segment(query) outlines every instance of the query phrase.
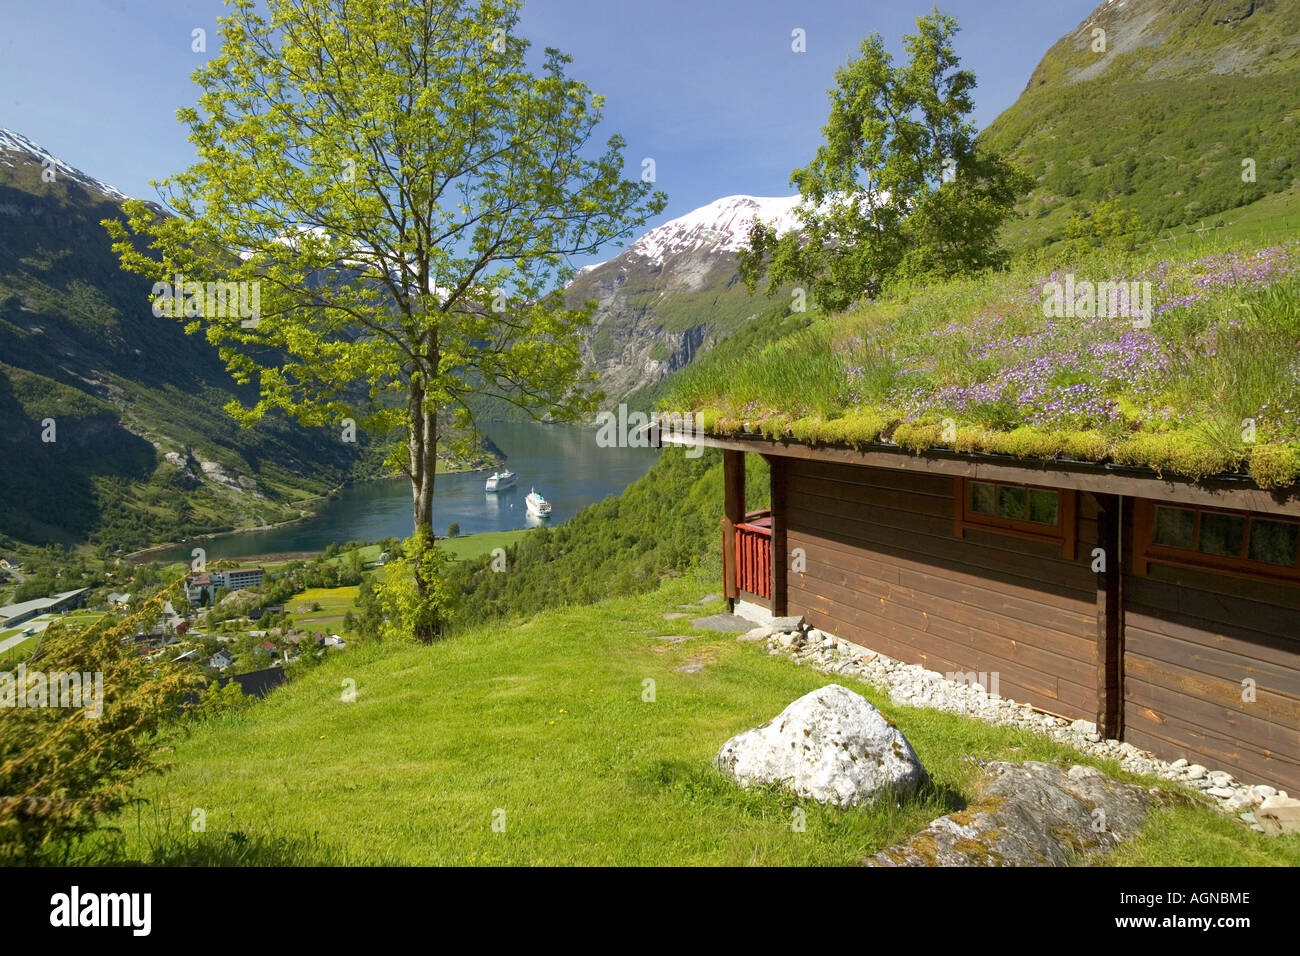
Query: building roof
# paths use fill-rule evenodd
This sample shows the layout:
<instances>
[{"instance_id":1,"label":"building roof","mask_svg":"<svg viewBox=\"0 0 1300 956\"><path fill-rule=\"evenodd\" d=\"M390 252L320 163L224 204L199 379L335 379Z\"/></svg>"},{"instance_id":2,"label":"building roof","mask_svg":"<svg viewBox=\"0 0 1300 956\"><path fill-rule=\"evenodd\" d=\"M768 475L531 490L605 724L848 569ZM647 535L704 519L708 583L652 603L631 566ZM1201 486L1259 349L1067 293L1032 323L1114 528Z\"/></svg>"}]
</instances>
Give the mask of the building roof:
<instances>
[{"instance_id":1,"label":"building roof","mask_svg":"<svg viewBox=\"0 0 1300 956\"><path fill-rule=\"evenodd\" d=\"M218 679L218 683L222 686L233 681L239 685L244 694L264 697L270 690L286 682L288 678L283 667L271 667L260 670Z\"/></svg>"},{"instance_id":2,"label":"building roof","mask_svg":"<svg viewBox=\"0 0 1300 956\"><path fill-rule=\"evenodd\" d=\"M1197 480L1156 473L1149 469L1085 462L1057 460L1040 461L968 452L959 454L938 448L922 454L883 444L858 447L775 440L756 435L710 436L660 429L658 439L661 444L709 447L774 456L926 473L988 481L1021 482L1043 486L1148 498L1181 504L1215 507L1300 517L1300 484L1281 490L1263 490L1246 476L1217 476Z\"/></svg>"},{"instance_id":3,"label":"building roof","mask_svg":"<svg viewBox=\"0 0 1300 956\"><path fill-rule=\"evenodd\" d=\"M1196 479L1230 475L1248 477L1257 488L1287 488L1300 484L1300 408L1295 401L1295 330L1288 325L1300 282L1300 241L1158 260L1150 251L1081 258L1053 269L1031 262L1004 273L905 288L843 314L791 323L792 331L766 346L740 354L720 346L689 369L665 407L691 416L694 427L714 438L762 437L780 443L856 448L895 448L905 453L999 456L1037 462L1070 461L1144 469L1154 475ZM1122 283L1141 287L1142 308L1115 311L1093 292Z\"/></svg>"},{"instance_id":4,"label":"building roof","mask_svg":"<svg viewBox=\"0 0 1300 956\"><path fill-rule=\"evenodd\" d=\"M62 603L89 590L88 588L79 588L59 593L49 597L30 600L0 607L0 620L5 620L30 613L43 611L51 607Z\"/></svg>"}]
</instances>

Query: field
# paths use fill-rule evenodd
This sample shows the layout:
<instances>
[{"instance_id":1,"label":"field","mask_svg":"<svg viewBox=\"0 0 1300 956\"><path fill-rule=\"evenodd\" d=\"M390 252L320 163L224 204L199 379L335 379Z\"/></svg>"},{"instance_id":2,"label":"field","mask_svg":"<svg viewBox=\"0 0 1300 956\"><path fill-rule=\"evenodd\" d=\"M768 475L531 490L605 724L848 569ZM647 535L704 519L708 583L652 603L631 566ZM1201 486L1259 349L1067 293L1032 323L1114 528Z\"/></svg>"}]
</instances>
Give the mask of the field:
<instances>
[{"instance_id":1,"label":"field","mask_svg":"<svg viewBox=\"0 0 1300 956\"><path fill-rule=\"evenodd\" d=\"M505 548L516 542L531 529L518 529L506 531L462 535L457 537L440 539L437 545L457 559L472 558L487 554L497 547ZM367 565L377 560L382 550L379 545L367 545L357 550ZM348 561L352 552L341 553L324 561L328 564L340 564Z\"/></svg>"},{"instance_id":2,"label":"field","mask_svg":"<svg viewBox=\"0 0 1300 956\"><path fill-rule=\"evenodd\" d=\"M286 604L284 609L292 615L296 625L307 630L343 634L343 617L349 611L355 609L359 589L355 586L334 588L313 588L297 593ZM312 610L318 604L320 610Z\"/></svg>"},{"instance_id":3,"label":"field","mask_svg":"<svg viewBox=\"0 0 1300 956\"><path fill-rule=\"evenodd\" d=\"M501 532L490 532L460 536L439 541L438 546L458 559L475 558L489 553L496 548L506 548L520 540L530 529L519 529Z\"/></svg>"},{"instance_id":4,"label":"field","mask_svg":"<svg viewBox=\"0 0 1300 956\"><path fill-rule=\"evenodd\" d=\"M175 742L170 772L144 785L148 804L119 818L120 838L102 836L79 851L86 862L321 864L852 864L964 804L980 771L972 759L1073 760L1077 755L1044 737L926 710L896 707L864 685L843 681L879 706L905 732L935 781L915 799L846 811L832 810L775 789L740 790L715 772L709 761L726 738L773 717L793 699L831 680L724 634L692 630L688 619L664 620L665 612L707 613L722 607L680 608L708 592L712 579L682 578L637 597L541 614L511 628L486 627L428 647L368 642L332 658L246 712L216 718ZM1123 851L1123 862L1138 865L1205 864L1300 865L1300 837L1270 841L1210 808L1188 804L1157 813L1144 835ZM206 811L206 832L190 831L193 808ZM806 812L806 833L790 826L797 806ZM705 665L694 675L676 671L688 660ZM1077 758L1117 774L1105 761ZM340 691L355 685L355 702Z\"/></svg>"}]
</instances>

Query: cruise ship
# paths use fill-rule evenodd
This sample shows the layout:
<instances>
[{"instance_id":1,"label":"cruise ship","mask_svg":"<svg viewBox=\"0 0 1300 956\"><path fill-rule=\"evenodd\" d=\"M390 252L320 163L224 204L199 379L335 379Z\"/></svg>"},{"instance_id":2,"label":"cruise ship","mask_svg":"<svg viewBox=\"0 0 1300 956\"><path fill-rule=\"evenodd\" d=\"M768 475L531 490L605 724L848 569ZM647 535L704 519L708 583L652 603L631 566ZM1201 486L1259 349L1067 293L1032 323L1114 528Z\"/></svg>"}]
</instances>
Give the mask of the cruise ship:
<instances>
[{"instance_id":1,"label":"cruise ship","mask_svg":"<svg viewBox=\"0 0 1300 956\"><path fill-rule=\"evenodd\" d=\"M528 513L537 517L546 517L550 515L552 508L551 504L542 496L533 489L530 489L530 493L526 497L525 502Z\"/></svg>"},{"instance_id":2,"label":"cruise ship","mask_svg":"<svg viewBox=\"0 0 1300 956\"><path fill-rule=\"evenodd\" d=\"M517 478L516 474L506 469L500 472L494 472L486 481L486 492L495 492L504 490L514 486Z\"/></svg>"}]
</instances>

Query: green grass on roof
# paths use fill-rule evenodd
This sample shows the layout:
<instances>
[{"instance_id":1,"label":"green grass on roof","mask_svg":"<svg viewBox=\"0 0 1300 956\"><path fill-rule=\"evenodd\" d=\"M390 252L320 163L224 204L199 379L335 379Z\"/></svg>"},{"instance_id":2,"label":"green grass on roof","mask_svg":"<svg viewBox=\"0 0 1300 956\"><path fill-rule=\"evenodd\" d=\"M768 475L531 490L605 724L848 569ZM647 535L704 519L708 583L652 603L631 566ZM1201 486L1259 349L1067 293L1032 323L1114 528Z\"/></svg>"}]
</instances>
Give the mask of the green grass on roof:
<instances>
[{"instance_id":1,"label":"green grass on roof","mask_svg":"<svg viewBox=\"0 0 1300 956\"><path fill-rule=\"evenodd\" d=\"M862 444L891 443L916 452L937 448L1030 458L1117 462L1195 478L1226 472L1248 472L1263 488L1291 485L1300 475L1300 241L1268 245L1227 243L1174 255L1153 247L1139 252L1079 255L1075 261L1022 265L1003 273L899 290L847 314L827 316L748 355L722 354L687 371L666 406L694 412L703 428L718 435L748 431L811 443ZM1150 283L1149 325L1144 325L1137 303L1120 315L1087 314L1083 306L1061 316L1047 306L1054 282L1064 291L1071 276L1077 295L1082 283Z\"/></svg>"}]
</instances>

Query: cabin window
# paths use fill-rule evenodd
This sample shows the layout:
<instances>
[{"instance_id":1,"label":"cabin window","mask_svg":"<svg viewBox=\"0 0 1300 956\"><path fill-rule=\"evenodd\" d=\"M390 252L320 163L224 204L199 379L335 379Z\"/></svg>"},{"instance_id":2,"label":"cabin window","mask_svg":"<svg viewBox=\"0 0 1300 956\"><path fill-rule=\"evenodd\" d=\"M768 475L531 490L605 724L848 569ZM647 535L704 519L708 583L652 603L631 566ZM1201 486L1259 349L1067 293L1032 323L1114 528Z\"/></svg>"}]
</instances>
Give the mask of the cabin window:
<instances>
[{"instance_id":1,"label":"cabin window","mask_svg":"<svg viewBox=\"0 0 1300 956\"><path fill-rule=\"evenodd\" d=\"M1135 504L1135 571L1145 575L1149 563L1199 567L1240 575L1300 579L1300 521L1244 512L1189 506L1166 505L1139 499Z\"/></svg>"},{"instance_id":2,"label":"cabin window","mask_svg":"<svg viewBox=\"0 0 1300 956\"><path fill-rule=\"evenodd\" d=\"M1066 557L1073 559L1075 550L1075 492L1071 490L1048 488L1026 484L958 478L956 482L956 534L961 537L971 528L1002 533L1013 536L1059 543Z\"/></svg>"}]
</instances>

